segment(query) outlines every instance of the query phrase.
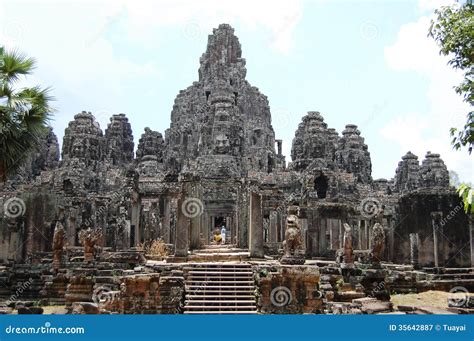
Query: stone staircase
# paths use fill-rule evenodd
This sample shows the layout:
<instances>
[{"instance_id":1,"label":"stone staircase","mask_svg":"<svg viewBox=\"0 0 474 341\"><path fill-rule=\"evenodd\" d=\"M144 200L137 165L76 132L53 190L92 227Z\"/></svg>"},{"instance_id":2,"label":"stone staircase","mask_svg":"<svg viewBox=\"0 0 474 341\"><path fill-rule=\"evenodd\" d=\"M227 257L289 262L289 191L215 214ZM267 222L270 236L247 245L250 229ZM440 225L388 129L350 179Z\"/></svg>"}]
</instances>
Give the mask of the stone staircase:
<instances>
[{"instance_id":1,"label":"stone staircase","mask_svg":"<svg viewBox=\"0 0 474 341\"><path fill-rule=\"evenodd\" d=\"M251 265L246 263L190 263L184 268L185 282L185 299L184 314L257 314L255 292L255 286L252 269Z\"/></svg>"},{"instance_id":2,"label":"stone staircase","mask_svg":"<svg viewBox=\"0 0 474 341\"><path fill-rule=\"evenodd\" d=\"M201 249L195 250L192 252L188 258L188 261L193 262L226 262L232 261L239 262L243 262L249 259L249 254L248 250L235 247L234 245L228 244L223 245L208 245Z\"/></svg>"}]
</instances>

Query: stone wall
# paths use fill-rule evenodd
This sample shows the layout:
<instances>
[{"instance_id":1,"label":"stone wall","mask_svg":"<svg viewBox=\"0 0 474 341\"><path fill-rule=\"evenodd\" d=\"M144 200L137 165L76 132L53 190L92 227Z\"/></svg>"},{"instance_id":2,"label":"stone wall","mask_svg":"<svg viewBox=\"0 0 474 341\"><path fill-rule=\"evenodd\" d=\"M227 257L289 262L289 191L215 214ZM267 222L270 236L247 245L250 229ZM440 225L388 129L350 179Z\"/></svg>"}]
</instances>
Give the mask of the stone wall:
<instances>
[{"instance_id":1,"label":"stone wall","mask_svg":"<svg viewBox=\"0 0 474 341\"><path fill-rule=\"evenodd\" d=\"M470 267L470 243L467 217L463 210L462 202L454 191L442 191L438 190L422 190L401 196L399 217L396 223L395 232L398 237L394 247L394 262L403 263L410 263L410 233L418 233L419 244L417 248L419 257L418 261L421 266L456 267ZM438 265L435 264L435 241L437 245ZM439 219L435 218L439 213Z\"/></svg>"},{"instance_id":2,"label":"stone wall","mask_svg":"<svg viewBox=\"0 0 474 341\"><path fill-rule=\"evenodd\" d=\"M270 266L262 265L255 267L256 274L256 282L258 289L257 297L259 310L264 313L289 314L316 313L322 312L323 306L322 294L319 288L320 273L317 267L305 266Z\"/></svg>"},{"instance_id":3,"label":"stone wall","mask_svg":"<svg viewBox=\"0 0 474 341\"><path fill-rule=\"evenodd\" d=\"M184 278L181 276L165 276L158 274L143 274L123 277L120 292L116 297L103 308L106 310L115 311L124 314L176 314L181 312L184 300Z\"/></svg>"}]
</instances>

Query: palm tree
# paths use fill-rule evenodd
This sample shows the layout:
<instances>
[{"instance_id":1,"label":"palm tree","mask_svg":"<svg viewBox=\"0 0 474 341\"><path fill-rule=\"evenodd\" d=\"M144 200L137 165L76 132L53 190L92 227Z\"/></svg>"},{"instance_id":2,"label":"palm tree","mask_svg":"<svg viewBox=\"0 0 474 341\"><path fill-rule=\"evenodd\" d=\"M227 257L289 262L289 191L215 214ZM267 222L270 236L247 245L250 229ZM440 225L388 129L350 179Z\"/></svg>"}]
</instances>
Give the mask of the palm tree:
<instances>
[{"instance_id":1,"label":"palm tree","mask_svg":"<svg viewBox=\"0 0 474 341\"><path fill-rule=\"evenodd\" d=\"M22 77L32 73L35 67L35 59L27 57L16 50L7 52L0 46L0 182L4 182L9 174L13 173L20 167L30 154L39 144L44 135L53 110L49 103L54 99L49 94L50 88L43 89L38 86L27 88L15 89L15 86Z\"/></svg>"}]
</instances>

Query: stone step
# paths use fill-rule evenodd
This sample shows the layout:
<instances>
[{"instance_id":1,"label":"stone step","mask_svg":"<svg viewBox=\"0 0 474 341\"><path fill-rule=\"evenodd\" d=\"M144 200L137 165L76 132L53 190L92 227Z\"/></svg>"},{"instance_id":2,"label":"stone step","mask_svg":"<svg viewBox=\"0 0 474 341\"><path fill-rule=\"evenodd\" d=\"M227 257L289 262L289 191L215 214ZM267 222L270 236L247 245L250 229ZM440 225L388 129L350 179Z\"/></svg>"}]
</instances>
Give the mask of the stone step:
<instances>
[{"instance_id":1,"label":"stone step","mask_svg":"<svg viewBox=\"0 0 474 341\"><path fill-rule=\"evenodd\" d=\"M221 269L221 271L217 271L217 269L213 268L214 269L210 269L207 271L203 269L195 270L191 270L187 273L194 275L247 275L252 276L254 272L250 271L247 271L247 269Z\"/></svg>"},{"instance_id":2,"label":"stone step","mask_svg":"<svg viewBox=\"0 0 474 341\"><path fill-rule=\"evenodd\" d=\"M202 286L204 285L229 284L235 282L239 282L243 283L250 284L254 282L252 278L235 278L231 277L231 278L224 279L226 278L222 278L194 279L189 279L185 281L185 284L190 285L198 285Z\"/></svg>"},{"instance_id":3,"label":"stone step","mask_svg":"<svg viewBox=\"0 0 474 341\"><path fill-rule=\"evenodd\" d=\"M226 280L235 278L236 279L243 279L248 280L253 279L253 274L245 274L233 273L229 273L221 272L223 273L213 274L188 274L188 276L186 276L186 279L196 279L200 280L205 279L203 280L221 279Z\"/></svg>"},{"instance_id":4,"label":"stone step","mask_svg":"<svg viewBox=\"0 0 474 341\"><path fill-rule=\"evenodd\" d=\"M221 269L230 268L240 269L243 268L247 269L251 269L252 266L250 264L226 263L220 263L204 262L202 263L195 263L191 265L189 264L184 267L184 269L194 269L207 268L205 269L213 268L217 268Z\"/></svg>"},{"instance_id":5,"label":"stone step","mask_svg":"<svg viewBox=\"0 0 474 341\"><path fill-rule=\"evenodd\" d=\"M204 285L211 283L212 284L216 284L220 283L225 284L232 284L236 283L241 284L251 284L255 281L251 280L237 279L230 279L222 281L220 278L213 278L212 280L208 280L204 282ZM191 280L187 280L186 279L185 284L190 285L195 285L195 284L199 285L203 285L203 281Z\"/></svg>"},{"instance_id":6,"label":"stone step","mask_svg":"<svg viewBox=\"0 0 474 341\"><path fill-rule=\"evenodd\" d=\"M256 313L256 299L253 294L255 290L255 284L253 278L252 265L244 263L205 263L195 264L188 264L184 271L186 279L185 282L185 305L184 313L203 313L207 314L236 313Z\"/></svg>"},{"instance_id":7,"label":"stone step","mask_svg":"<svg viewBox=\"0 0 474 341\"><path fill-rule=\"evenodd\" d=\"M252 287L227 287L223 288L218 286L214 286L216 287L196 288L192 289L188 287L185 287L186 292L195 295L197 295L201 293L204 294L211 294L215 295L222 294L231 294L244 293L248 295L254 292L254 288Z\"/></svg>"},{"instance_id":8,"label":"stone step","mask_svg":"<svg viewBox=\"0 0 474 341\"><path fill-rule=\"evenodd\" d=\"M472 268L446 268L442 269L442 272L445 274L451 274L470 273L474 273L474 268L470 267Z\"/></svg>"},{"instance_id":9,"label":"stone step","mask_svg":"<svg viewBox=\"0 0 474 341\"><path fill-rule=\"evenodd\" d=\"M201 249L193 251L194 254L205 253L217 253L221 252L228 253L247 253L248 251L249 250L239 248L235 248L229 247L230 248L222 247L217 247L215 248L209 248Z\"/></svg>"},{"instance_id":10,"label":"stone step","mask_svg":"<svg viewBox=\"0 0 474 341\"><path fill-rule=\"evenodd\" d=\"M208 287L206 288L220 287L224 288L228 287L232 288L239 287L243 287L247 288L249 287L253 287L254 281L222 281L224 282L217 281L195 282L191 282L185 281L185 286L190 288L195 287Z\"/></svg>"},{"instance_id":11,"label":"stone step","mask_svg":"<svg viewBox=\"0 0 474 341\"><path fill-rule=\"evenodd\" d=\"M194 289L190 289L189 287L185 287L186 291L186 294L201 295L225 295L223 294L232 295L253 295L254 287L249 287L243 288L237 288L233 287L227 288L223 288L218 287L214 288L206 287L202 287Z\"/></svg>"},{"instance_id":12,"label":"stone step","mask_svg":"<svg viewBox=\"0 0 474 341\"><path fill-rule=\"evenodd\" d=\"M225 252L247 252L250 250L238 247L234 245L226 244L222 244L218 245L212 245L208 246L198 249L193 249L192 252L216 252L220 251Z\"/></svg>"},{"instance_id":13,"label":"stone step","mask_svg":"<svg viewBox=\"0 0 474 341\"><path fill-rule=\"evenodd\" d=\"M247 310L251 310L256 309L256 305L233 306L217 306L199 305L193 306L186 305L185 309L188 310L196 310L200 309L211 310L242 310L240 309Z\"/></svg>"},{"instance_id":14,"label":"stone step","mask_svg":"<svg viewBox=\"0 0 474 341\"><path fill-rule=\"evenodd\" d=\"M257 314L257 311L255 310L250 310L248 311L222 311L218 312L212 311L184 311L184 314Z\"/></svg>"},{"instance_id":15,"label":"stone step","mask_svg":"<svg viewBox=\"0 0 474 341\"><path fill-rule=\"evenodd\" d=\"M230 278L235 277L244 278L242 277L249 278L253 278L253 273L249 272L239 271L234 272L232 271L224 271L220 272L213 270L209 272L206 272L208 273L202 271L196 272L189 272L185 274L186 278L194 277L211 278Z\"/></svg>"},{"instance_id":16,"label":"stone step","mask_svg":"<svg viewBox=\"0 0 474 341\"><path fill-rule=\"evenodd\" d=\"M198 276L232 276L236 275L241 276L247 276L251 277L253 276L253 272L246 270L223 269L222 270L221 272L219 269L210 269L207 271L203 269L188 271L187 271L182 275L187 276L193 275Z\"/></svg>"},{"instance_id":17,"label":"stone step","mask_svg":"<svg viewBox=\"0 0 474 341\"><path fill-rule=\"evenodd\" d=\"M434 274L447 274L466 273L470 273L474 272L474 268L436 268L424 267L422 270L427 273Z\"/></svg>"},{"instance_id":18,"label":"stone step","mask_svg":"<svg viewBox=\"0 0 474 341\"><path fill-rule=\"evenodd\" d=\"M202 305L210 306L229 305L233 305L235 306L248 304L249 305L254 305L256 304L256 300L231 300L225 299L227 300L215 300L211 301L207 300L187 300L186 299L185 304L189 306Z\"/></svg>"},{"instance_id":19,"label":"stone step","mask_svg":"<svg viewBox=\"0 0 474 341\"><path fill-rule=\"evenodd\" d=\"M212 262L238 261L245 261L249 259L250 255L247 251L246 253L227 253L205 254L191 255L188 257L188 261L199 262L204 262L202 263L214 261Z\"/></svg>"},{"instance_id":20,"label":"stone step","mask_svg":"<svg viewBox=\"0 0 474 341\"><path fill-rule=\"evenodd\" d=\"M433 280L452 280L454 281L462 279L474 279L474 273L458 273L454 274L432 274L428 275L428 279Z\"/></svg>"},{"instance_id":21,"label":"stone step","mask_svg":"<svg viewBox=\"0 0 474 341\"><path fill-rule=\"evenodd\" d=\"M193 285L199 285L222 284L226 284L239 283L250 284L254 282L253 278L249 277L232 277L226 278L220 277L208 278L195 278L187 279L184 284Z\"/></svg>"},{"instance_id":22,"label":"stone step","mask_svg":"<svg viewBox=\"0 0 474 341\"><path fill-rule=\"evenodd\" d=\"M190 294L186 295L186 299L191 299L189 300L206 298L208 300L220 299L225 298L225 299L230 298L241 299L246 300L255 299L255 295L247 295L247 293L239 295L230 295L226 294L218 295L204 295L206 294L200 295L192 295Z\"/></svg>"}]
</instances>

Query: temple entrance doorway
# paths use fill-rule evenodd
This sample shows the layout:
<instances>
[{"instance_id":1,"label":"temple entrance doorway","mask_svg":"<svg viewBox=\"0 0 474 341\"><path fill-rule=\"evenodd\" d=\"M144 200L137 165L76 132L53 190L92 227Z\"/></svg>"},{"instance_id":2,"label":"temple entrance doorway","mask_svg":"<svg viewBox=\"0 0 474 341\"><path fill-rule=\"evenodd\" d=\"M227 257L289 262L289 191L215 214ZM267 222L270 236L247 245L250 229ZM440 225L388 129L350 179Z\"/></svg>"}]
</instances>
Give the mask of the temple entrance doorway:
<instances>
[{"instance_id":1,"label":"temple entrance doorway","mask_svg":"<svg viewBox=\"0 0 474 341\"><path fill-rule=\"evenodd\" d=\"M214 219L214 225L212 228L211 232L213 235L215 231L219 231L219 234L223 226L225 226L227 231L228 228L226 222L226 217L222 216L216 216ZM226 238L227 239L227 243L229 243L229 238ZM228 237L228 235L226 236Z\"/></svg>"},{"instance_id":2,"label":"temple entrance doorway","mask_svg":"<svg viewBox=\"0 0 474 341\"><path fill-rule=\"evenodd\" d=\"M226 221L226 217L225 217L220 216L215 218L215 225L213 230L220 229L223 225L227 227Z\"/></svg>"},{"instance_id":3,"label":"temple entrance doorway","mask_svg":"<svg viewBox=\"0 0 474 341\"><path fill-rule=\"evenodd\" d=\"M236 235L235 224L235 213L222 210L215 210L213 211L205 212L203 220L204 222L202 226L202 243L200 244L207 245L214 244L214 234L217 230L221 231L222 226L225 226L226 230L226 245L235 244Z\"/></svg>"}]
</instances>

